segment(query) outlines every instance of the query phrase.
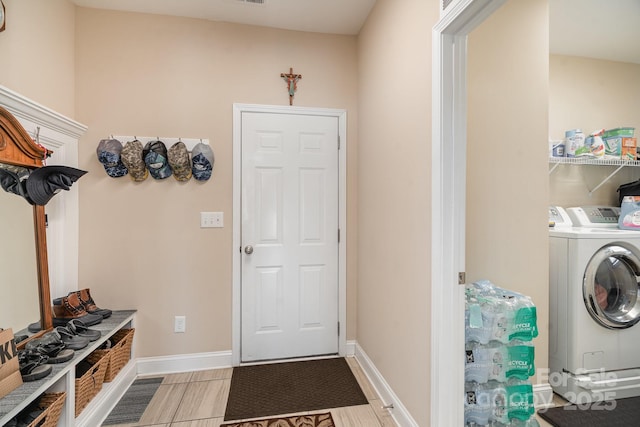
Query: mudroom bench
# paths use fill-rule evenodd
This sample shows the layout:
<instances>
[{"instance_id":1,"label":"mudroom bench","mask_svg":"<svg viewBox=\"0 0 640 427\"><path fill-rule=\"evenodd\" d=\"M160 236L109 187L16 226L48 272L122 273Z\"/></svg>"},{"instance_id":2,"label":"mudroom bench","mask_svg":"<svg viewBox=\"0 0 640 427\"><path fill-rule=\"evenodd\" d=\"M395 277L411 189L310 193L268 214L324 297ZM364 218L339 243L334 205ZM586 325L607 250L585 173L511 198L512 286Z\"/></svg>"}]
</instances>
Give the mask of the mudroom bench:
<instances>
[{"instance_id":1,"label":"mudroom bench","mask_svg":"<svg viewBox=\"0 0 640 427\"><path fill-rule=\"evenodd\" d=\"M83 349L75 351L73 359L66 363L50 365L54 368L50 375L40 380L25 383L11 392L0 400L0 426L3 426L27 407L44 393L56 393L65 392L66 396L58 423L58 427L95 426L96 420L101 419L114 404L121 391L127 388L130 382L135 375L134 360L133 355L117 376L110 383L104 383L101 390L76 418L75 399L75 390L76 368L79 363L100 347L117 332L124 328L133 328L136 310L114 310L111 316L100 323L89 328L101 331L102 336Z\"/></svg>"}]
</instances>

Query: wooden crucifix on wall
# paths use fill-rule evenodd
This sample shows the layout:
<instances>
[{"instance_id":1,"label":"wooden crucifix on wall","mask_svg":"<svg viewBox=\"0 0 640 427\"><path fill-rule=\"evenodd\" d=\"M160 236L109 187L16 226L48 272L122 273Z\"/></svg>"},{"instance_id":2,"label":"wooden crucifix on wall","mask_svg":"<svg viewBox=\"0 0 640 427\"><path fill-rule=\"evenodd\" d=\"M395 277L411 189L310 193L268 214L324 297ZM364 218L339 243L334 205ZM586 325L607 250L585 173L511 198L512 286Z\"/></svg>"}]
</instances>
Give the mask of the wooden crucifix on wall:
<instances>
[{"instance_id":1,"label":"wooden crucifix on wall","mask_svg":"<svg viewBox=\"0 0 640 427\"><path fill-rule=\"evenodd\" d=\"M290 105L292 105L294 95L297 89L297 82L302 78L301 74L293 74L293 68L290 68L289 73L281 73L281 77L287 82L287 89L288 89Z\"/></svg>"}]
</instances>

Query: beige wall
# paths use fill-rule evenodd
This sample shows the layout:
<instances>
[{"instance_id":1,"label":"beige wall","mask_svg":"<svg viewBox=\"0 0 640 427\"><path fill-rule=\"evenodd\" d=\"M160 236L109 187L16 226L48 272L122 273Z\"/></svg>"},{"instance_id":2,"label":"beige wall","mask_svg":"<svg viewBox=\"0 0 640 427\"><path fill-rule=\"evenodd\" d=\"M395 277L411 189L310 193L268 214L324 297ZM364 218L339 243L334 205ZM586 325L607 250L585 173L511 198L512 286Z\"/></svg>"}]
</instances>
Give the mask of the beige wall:
<instances>
[{"instance_id":1,"label":"beige wall","mask_svg":"<svg viewBox=\"0 0 640 427\"><path fill-rule=\"evenodd\" d=\"M601 128L636 127L636 137L640 130L640 64L634 64L558 55L551 55L549 65L549 137L553 139L563 139L565 130L580 128L587 134ZM618 205L617 189L620 184L637 180L640 176L640 168L626 168L620 172L589 196L589 192L598 185L615 170L615 166L578 166L562 165L557 167L550 176L550 204L559 205L564 207L596 204L605 205Z\"/></svg>"},{"instance_id":2,"label":"beige wall","mask_svg":"<svg viewBox=\"0 0 640 427\"><path fill-rule=\"evenodd\" d=\"M536 368L548 367L548 215L547 141L548 123L548 20L547 0L510 0L470 35L468 46L468 89L467 228L466 269L468 282L487 278L497 285L523 293L532 297L537 307L539 336L536 340Z\"/></svg>"},{"instance_id":3,"label":"beige wall","mask_svg":"<svg viewBox=\"0 0 640 427\"><path fill-rule=\"evenodd\" d=\"M74 43L75 9L67 0L3 0L6 10L6 30L0 34L0 84L66 116L73 118L75 114L74 87L75 76L74 71L75 49Z\"/></svg>"},{"instance_id":4,"label":"beige wall","mask_svg":"<svg viewBox=\"0 0 640 427\"><path fill-rule=\"evenodd\" d=\"M232 104L239 103L289 105L286 83L279 76L291 67L303 75L295 97L295 105L346 109L348 113L348 310L347 339L355 339L355 272L356 245L355 198L357 122L356 37L293 32L201 20L78 8L76 25L77 65L76 72L77 118L90 127L80 144L79 166L89 171L80 188L80 287L90 287L98 305L117 309L138 308L137 320L139 357L231 350L232 329ZM196 138L208 138L215 153L215 167L211 181L179 183L174 179L133 183L129 177L109 178L95 156L98 142L110 134ZM222 211L225 215L224 229L199 229L200 211ZM173 333L174 315L186 315L187 333Z\"/></svg>"},{"instance_id":5,"label":"beige wall","mask_svg":"<svg viewBox=\"0 0 640 427\"><path fill-rule=\"evenodd\" d=\"M420 426L428 426L430 413L430 307L431 186L431 29L438 19L438 1L378 0L358 39L359 81L358 220L358 342Z\"/></svg>"}]
</instances>

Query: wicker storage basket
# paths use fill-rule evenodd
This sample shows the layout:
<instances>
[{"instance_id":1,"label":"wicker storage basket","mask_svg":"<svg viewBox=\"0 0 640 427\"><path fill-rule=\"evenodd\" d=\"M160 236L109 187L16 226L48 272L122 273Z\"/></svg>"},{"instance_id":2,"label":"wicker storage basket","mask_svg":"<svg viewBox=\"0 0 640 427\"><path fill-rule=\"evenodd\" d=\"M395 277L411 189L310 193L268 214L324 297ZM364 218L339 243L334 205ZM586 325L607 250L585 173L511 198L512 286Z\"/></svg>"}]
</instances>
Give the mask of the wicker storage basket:
<instances>
[{"instance_id":1,"label":"wicker storage basket","mask_svg":"<svg viewBox=\"0 0 640 427\"><path fill-rule=\"evenodd\" d=\"M40 399L38 403L38 408L44 411L27 426L29 427L57 427L66 397L66 392L61 392L59 393L45 393Z\"/></svg>"},{"instance_id":2,"label":"wicker storage basket","mask_svg":"<svg viewBox=\"0 0 640 427\"><path fill-rule=\"evenodd\" d=\"M114 333L111 339L113 343L112 347L107 350L96 350L96 353L104 354L109 353L110 355L109 361L104 380L104 382L111 382L131 358L131 350L135 329L124 328Z\"/></svg>"},{"instance_id":3,"label":"wicker storage basket","mask_svg":"<svg viewBox=\"0 0 640 427\"><path fill-rule=\"evenodd\" d=\"M92 365L91 368L80 377L75 379L75 416L77 417L93 398L101 390L109 360L109 353L105 353L94 351L84 359Z\"/></svg>"}]
</instances>

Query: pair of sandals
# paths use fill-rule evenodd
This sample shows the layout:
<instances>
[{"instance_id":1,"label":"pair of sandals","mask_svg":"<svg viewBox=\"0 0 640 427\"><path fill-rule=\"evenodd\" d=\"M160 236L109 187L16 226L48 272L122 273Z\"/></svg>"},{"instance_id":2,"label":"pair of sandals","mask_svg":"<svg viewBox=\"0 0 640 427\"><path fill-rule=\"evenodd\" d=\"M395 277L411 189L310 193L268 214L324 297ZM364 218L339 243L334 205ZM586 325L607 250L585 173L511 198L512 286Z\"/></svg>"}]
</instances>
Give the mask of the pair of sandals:
<instances>
[{"instance_id":1,"label":"pair of sandals","mask_svg":"<svg viewBox=\"0 0 640 427\"><path fill-rule=\"evenodd\" d=\"M50 374L52 369L50 365L55 364L64 363L72 359L74 355L74 350L78 350L86 347L91 341L95 341L101 336L101 332L87 328L85 324L78 320L74 319L68 323L66 327L58 327L39 338L30 341L25 345L25 349L19 352L20 371L24 382L35 381L43 378Z\"/></svg>"},{"instance_id":2,"label":"pair of sandals","mask_svg":"<svg viewBox=\"0 0 640 427\"><path fill-rule=\"evenodd\" d=\"M66 326L58 326L51 332L56 334L68 349L77 350L83 349L91 342L95 341L101 337L102 333L96 330L90 329L81 320L73 319L66 324Z\"/></svg>"},{"instance_id":3,"label":"pair of sandals","mask_svg":"<svg viewBox=\"0 0 640 427\"><path fill-rule=\"evenodd\" d=\"M58 335L66 347L73 350L79 350L87 347L90 342L97 340L101 336L101 332L87 328L85 324L77 319L70 320L66 326L56 326L52 332Z\"/></svg>"},{"instance_id":4,"label":"pair of sandals","mask_svg":"<svg viewBox=\"0 0 640 427\"><path fill-rule=\"evenodd\" d=\"M52 371L52 366L46 363L49 361L49 357L36 350L29 350L25 349L18 351L19 367L23 382L29 382L38 380L47 377Z\"/></svg>"}]
</instances>

